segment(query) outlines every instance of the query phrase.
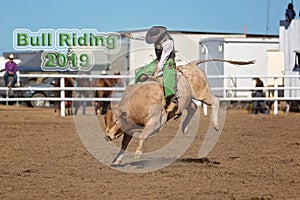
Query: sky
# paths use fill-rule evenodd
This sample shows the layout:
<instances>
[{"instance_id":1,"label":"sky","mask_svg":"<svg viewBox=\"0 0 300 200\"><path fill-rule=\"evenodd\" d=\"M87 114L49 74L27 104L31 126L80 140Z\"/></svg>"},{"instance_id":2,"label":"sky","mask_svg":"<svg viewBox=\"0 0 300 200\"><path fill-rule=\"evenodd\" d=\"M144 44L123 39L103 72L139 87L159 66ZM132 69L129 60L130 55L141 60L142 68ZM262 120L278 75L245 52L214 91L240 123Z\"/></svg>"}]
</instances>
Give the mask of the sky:
<instances>
[{"instance_id":1,"label":"sky","mask_svg":"<svg viewBox=\"0 0 300 200\"><path fill-rule=\"evenodd\" d=\"M0 31L0 56L3 52L14 51L13 47L12 36L15 29L23 28L35 32L41 29L58 29L62 28L69 29L95 29L100 32L107 32L124 31L149 28L154 25L161 25L165 26L170 30L233 33L244 33L244 27L246 27L247 33L256 34L279 34L279 21L284 19L284 14L288 4L292 0L174 0L170 1L156 0L147 1L137 0L83 0L79 1L69 0L53 0L49 1L35 0L17 0L13 1L1 1ZM300 0L293 0L294 8L299 19Z\"/></svg>"}]
</instances>

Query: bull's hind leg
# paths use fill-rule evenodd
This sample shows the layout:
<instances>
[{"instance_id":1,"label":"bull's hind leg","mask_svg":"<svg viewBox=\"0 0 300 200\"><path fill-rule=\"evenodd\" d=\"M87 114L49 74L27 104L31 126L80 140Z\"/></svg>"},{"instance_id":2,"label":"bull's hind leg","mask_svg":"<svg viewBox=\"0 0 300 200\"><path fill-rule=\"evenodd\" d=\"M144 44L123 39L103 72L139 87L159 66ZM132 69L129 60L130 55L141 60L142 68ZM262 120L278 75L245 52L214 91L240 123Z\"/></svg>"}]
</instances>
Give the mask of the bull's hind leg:
<instances>
[{"instance_id":1,"label":"bull's hind leg","mask_svg":"<svg viewBox=\"0 0 300 200\"><path fill-rule=\"evenodd\" d=\"M212 121L215 129L218 130L219 130L219 125L218 116L220 103L219 99L215 96L213 96L212 111Z\"/></svg>"},{"instance_id":2,"label":"bull's hind leg","mask_svg":"<svg viewBox=\"0 0 300 200\"><path fill-rule=\"evenodd\" d=\"M212 117L211 117L213 125L215 129L215 130L219 130L218 114L219 112L219 105L220 101L219 100L216 96L212 95L211 96L211 100L210 102L202 101L208 105L210 105L212 110Z\"/></svg>"},{"instance_id":3,"label":"bull's hind leg","mask_svg":"<svg viewBox=\"0 0 300 200\"><path fill-rule=\"evenodd\" d=\"M188 126L195 113L197 109L197 105L192 101L188 107L186 108L187 112L187 114L182 124L182 132L183 134L187 134L188 132Z\"/></svg>"}]
</instances>

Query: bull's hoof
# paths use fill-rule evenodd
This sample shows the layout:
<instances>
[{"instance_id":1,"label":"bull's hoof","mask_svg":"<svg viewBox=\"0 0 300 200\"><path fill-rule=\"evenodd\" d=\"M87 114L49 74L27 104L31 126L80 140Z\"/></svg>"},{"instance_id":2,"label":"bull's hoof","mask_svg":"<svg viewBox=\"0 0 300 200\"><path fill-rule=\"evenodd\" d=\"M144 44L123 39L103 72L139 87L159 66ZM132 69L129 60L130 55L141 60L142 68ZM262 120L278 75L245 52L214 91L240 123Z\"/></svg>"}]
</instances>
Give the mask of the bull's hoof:
<instances>
[{"instance_id":1,"label":"bull's hoof","mask_svg":"<svg viewBox=\"0 0 300 200\"><path fill-rule=\"evenodd\" d=\"M120 166L120 164L115 164L113 162L110 166L114 168L119 168Z\"/></svg>"},{"instance_id":2,"label":"bull's hoof","mask_svg":"<svg viewBox=\"0 0 300 200\"><path fill-rule=\"evenodd\" d=\"M114 162L113 162L111 166L113 167L117 167L122 164L122 161L116 161Z\"/></svg>"},{"instance_id":3,"label":"bull's hoof","mask_svg":"<svg viewBox=\"0 0 300 200\"><path fill-rule=\"evenodd\" d=\"M117 167L122 164L122 160L116 159L118 160L113 161L112 165L111 166Z\"/></svg>"},{"instance_id":4,"label":"bull's hoof","mask_svg":"<svg viewBox=\"0 0 300 200\"><path fill-rule=\"evenodd\" d=\"M182 133L185 135L187 135L189 132L189 128L187 126L183 131L182 129Z\"/></svg>"},{"instance_id":5,"label":"bull's hoof","mask_svg":"<svg viewBox=\"0 0 300 200\"><path fill-rule=\"evenodd\" d=\"M114 164L112 165L121 165L122 161L124 157L124 155L120 155L118 156L114 159L112 163Z\"/></svg>"},{"instance_id":6,"label":"bull's hoof","mask_svg":"<svg viewBox=\"0 0 300 200\"><path fill-rule=\"evenodd\" d=\"M112 139L108 136L104 136L104 139L107 141L112 141Z\"/></svg>"},{"instance_id":7,"label":"bull's hoof","mask_svg":"<svg viewBox=\"0 0 300 200\"><path fill-rule=\"evenodd\" d=\"M134 156L134 158L138 160L141 159L142 153L141 151L137 151Z\"/></svg>"},{"instance_id":8,"label":"bull's hoof","mask_svg":"<svg viewBox=\"0 0 300 200\"><path fill-rule=\"evenodd\" d=\"M215 125L213 126L215 131L219 131L220 129L219 125Z\"/></svg>"}]
</instances>

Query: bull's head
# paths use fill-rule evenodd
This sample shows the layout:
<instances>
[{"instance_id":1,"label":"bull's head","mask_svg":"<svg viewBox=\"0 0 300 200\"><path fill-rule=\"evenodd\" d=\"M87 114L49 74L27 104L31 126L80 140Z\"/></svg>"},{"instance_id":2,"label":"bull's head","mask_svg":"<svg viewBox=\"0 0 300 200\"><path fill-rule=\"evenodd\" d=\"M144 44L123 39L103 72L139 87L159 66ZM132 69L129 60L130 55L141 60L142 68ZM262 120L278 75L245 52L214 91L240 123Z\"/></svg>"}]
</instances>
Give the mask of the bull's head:
<instances>
[{"instance_id":1,"label":"bull's head","mask_svg":"<svg viewBox=\"0 0 300 200\"><path fill-rule=\"evenodd\" d=\"M122 129L122 124L121 120L123 119L118 119L120 117L118 117L114 120L113 114L112 110L108 110L104 118L106 127L106 133L105 138L107 141L111 141L118 138L119 137L124 133ZM121 118L123 117L125 117L120 115Z\"/></svg>"}]
</instances>

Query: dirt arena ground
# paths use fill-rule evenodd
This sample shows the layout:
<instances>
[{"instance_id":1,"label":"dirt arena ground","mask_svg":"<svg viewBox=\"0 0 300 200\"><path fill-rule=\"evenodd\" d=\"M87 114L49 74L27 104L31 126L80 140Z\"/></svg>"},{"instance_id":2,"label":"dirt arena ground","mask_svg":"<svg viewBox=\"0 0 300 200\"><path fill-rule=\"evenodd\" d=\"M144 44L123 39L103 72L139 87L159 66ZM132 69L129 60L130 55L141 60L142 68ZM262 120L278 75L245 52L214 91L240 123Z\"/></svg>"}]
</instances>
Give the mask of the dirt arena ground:
<instances>
[{"instance_id":1,"label":"dirt arena ground","mask_svg":"<svg viewBox=\"0 0 300 200\"><path fill-rule=\"evenodd\" d=\"M300 135L299 126L300 114L280 112L277 116L271 115L251 115L245 110L228 110L223 131L217 144L205 161L197 158L200 146L209 122L209 117L201 116L200 128L194 142L181 158L171 165L158 171L136 174L121 172L102 164L91 155L82 144L77 133L72 115L62 118L51 109L38 109L1 105L0 110L0 124L1 128L0 151L1 158L0 167L0 199L250 199L254 200L267 199L300 199ZM167 131L172 132L177 123L173 121L168 124ZM153 141L165 141L164 134L159 133ZM146 142L146 150L152 146L151 139ZM135 149L134 142L129 147Z\"/></svg>"}]
</instances>

